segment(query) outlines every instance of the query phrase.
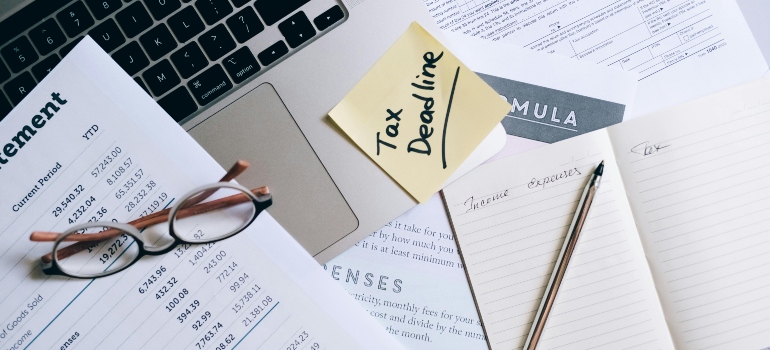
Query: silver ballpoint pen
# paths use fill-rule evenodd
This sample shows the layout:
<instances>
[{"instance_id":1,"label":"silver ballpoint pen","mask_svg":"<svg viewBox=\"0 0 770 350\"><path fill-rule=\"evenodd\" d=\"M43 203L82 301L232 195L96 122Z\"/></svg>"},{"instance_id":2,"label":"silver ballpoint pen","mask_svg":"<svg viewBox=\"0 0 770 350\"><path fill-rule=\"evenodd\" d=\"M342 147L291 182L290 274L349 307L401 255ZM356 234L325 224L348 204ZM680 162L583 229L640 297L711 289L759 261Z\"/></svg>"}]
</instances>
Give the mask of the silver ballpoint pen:
<instances>
[{"instance_id":1,"label":"silver ballpoint pen","mask_svg":"<svg viewBox=\"0 0 770 350\"><path fill-rule=\"evenodd\" d=\"M566 236L546 289L527 338L523 348L525 350L534 350L540 339L548 316L553 306L560 285L566 273L569 262L577 244L579 237L588 215L589 210L598 190L604 167L604 161L602 161L595 170L584 190L571 224Z\"/></svg>"}]
</instances>

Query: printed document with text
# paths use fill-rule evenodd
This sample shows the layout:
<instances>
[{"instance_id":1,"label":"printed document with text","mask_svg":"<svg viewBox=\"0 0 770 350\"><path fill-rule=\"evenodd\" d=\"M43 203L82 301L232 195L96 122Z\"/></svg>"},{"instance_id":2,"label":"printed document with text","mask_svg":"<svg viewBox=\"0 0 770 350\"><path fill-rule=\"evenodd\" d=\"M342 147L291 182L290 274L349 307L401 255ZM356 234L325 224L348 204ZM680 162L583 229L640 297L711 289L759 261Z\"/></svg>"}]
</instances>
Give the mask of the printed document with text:
<instances>
[{"instance_id":1,"label":"printed document with text","mask_svg":"<svg viewBox=\"0 0 770 350\"><path fill-rule=\"evenodd\" d=\"M91 221L129 221L172 206L176 198L201 185L217 181L225 172L88 36L1 123L0 139L4 145L0 157L0 182L4 188L0 203L0 313L0 349L174 349L221 350L254 348L315 350L324 349L391 349L401 347L338 286L328 279L312 258L264 211L243 233L215 243L199 245L183 244L165 255L144 257L126 270L100 279L76 279L42 274L39 257L51 251L53 243L33 243L28 238L32 231L60 232L76 224ZM127 248L118 237L115 243L79 253L93 255L89 264L107 266ZM164 232L144 231L145 237Z\"/></svg>"},{"instance_id":2,"label":"printed document with text","mask_svg":"<svg viewBox=\"0 0 770 350\"><path fill-rule=\"evenodd\" d=\"M636 72L640 81L632 116L640 115L702 96L758 78L769 69L735 0L423 0L434 19L442 29L491 40L499 40L534 50L562 55L599 64Z\"/></svg>"}]
</instances>

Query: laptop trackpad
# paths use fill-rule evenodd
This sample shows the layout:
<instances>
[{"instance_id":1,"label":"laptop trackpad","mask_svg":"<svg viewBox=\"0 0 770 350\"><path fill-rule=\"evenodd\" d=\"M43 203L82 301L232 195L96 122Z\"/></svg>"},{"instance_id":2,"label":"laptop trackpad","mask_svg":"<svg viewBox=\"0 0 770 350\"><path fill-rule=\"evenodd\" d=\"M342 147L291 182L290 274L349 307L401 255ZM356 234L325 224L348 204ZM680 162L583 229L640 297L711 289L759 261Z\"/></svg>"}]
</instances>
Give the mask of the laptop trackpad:
<instances>
[{"instance_id":1,"label":"laptop trackpad","mask_svg":"<svg viewBox=\"0 0 770 350\"><path fill-rule=\"evenodd\" d=\"M262 84L188 132L223 168L228 168L238 159L248 160L252 166L238 178L238 182L250 188L268 185L273 196L273 204L268 211L311 255L315 255L356 229L358 221L289 112L272 86L268 84Z\"/></svg>"}]
</instances>

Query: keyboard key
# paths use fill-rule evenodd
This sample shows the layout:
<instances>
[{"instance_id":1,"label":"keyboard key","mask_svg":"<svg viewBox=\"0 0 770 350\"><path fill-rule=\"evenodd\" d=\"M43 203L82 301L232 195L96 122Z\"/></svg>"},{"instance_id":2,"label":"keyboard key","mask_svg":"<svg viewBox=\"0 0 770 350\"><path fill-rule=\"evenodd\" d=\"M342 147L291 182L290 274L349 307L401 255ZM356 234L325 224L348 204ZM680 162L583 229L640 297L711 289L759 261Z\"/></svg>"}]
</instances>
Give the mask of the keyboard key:
<instances>
[{"instance_id":1,"label":"keyboard key","mask_svg":"<svg viewBox=\"0 0 770 350\"><path fill-rule=\"evenodd\" d=\"M149 61L147 57L136 41L134 41L120 49L113 54L112 57L128 75L133 75L140 71L149 65Z\"/></svg>"},{"instance_id":2,"label":"keyboard key","mask_svg":"<svg viewBox=\"0 0 770 350\"><path fill-rule=\"evenodd\" d=\"M1 61L0 64L0 82L2 82L9 78L11 74L7 67Z\"/></svg>"},{"instance_id":3,"label":"keyboard key","mask_svg":"<svg viewBox=\"0 0 770 350\"><path fill-rule=\"evenodd\" d=\"M226 22L228 27L235 37L235 38L239 43L243 43L257 34L263 31L264 27L260 21L255 11L250 6L245 8L229 18Z\"/></svg>"},{"instance_id":4,"label":"keyboard key","mask_svg":"<svg viewBox=\"0 0 770 350\"><path fill-rule=\"evenodd\" d=\"M100 20L108 16L119 9L122 5L121 0L84 0L97 20Z\"/></svg>"},{"instance_id":5,"label":"keyboard key","mask_svg":"<svg viewBox=\"0 0 770 350\"><path fill-rule=\"evenodd\" d=\"M1 94L0 95L0 121L11 112L13 108L9 101Z\"/></svg>"},{"instance_id":6,"label":"keyboard key","mask_svg":"<svg viewBox=\"0 0 770 350\"><path fill-rule=\"evenodd\" d=\"M161 99L157 101L160 106L176 121L179 122L197 110L198 107L188 91L184 86L181 86Z\"/></svg>"},{"instance_id":7,"label":"keyboard key","mask_svg":"<svg viewBox=\"0 0 770 350\"><path fill-rule=\"evenodd\" d=\"M45 76L60 62L59 56L55 54L49 56L44 59L39 63L32 67L31 71L38 82L42 81Z\"/></svg>"},{"instance_id":8,"label":"keyboard key","mask_svg":"<svg viewBox=\"0 0 770 350\"><path fill-rule=\"evenodd\" d=\"M229 75L236 84L238 84L246 80L246 79L260 71L260 67L256 59L251 52L249 48L244 46L223 60L222 63Z\"/></svg>"},{"instance_id":9,"label":"keyboard key","mask_svg":"<svg viewBox=\"0 0 770 350\"><path fill-rule=\"evenodd\" d=\"M4 15L14 13L0 21L0 46L3 46L12 39L25 32L32 27L39 24L46 18L60 10L66 5L72 1L52 0L20 1L6 1L0 1L3 5L1 11ZM15 6L20 4L27 4L17 11L10 10Z\"/></svg>"},{"instance_id":10,"label":"keyboard key","mask_svg":"<svg viewBox=\"0 0 770 350\"><path fill-rule=\"evenodd\" d=\"M200 105L205 105L211 102L232 88L232 84L219 64L216 64L196 77L190 80L187 84L193 95Z\"/></svg>"},{"instance_id":11,"label":"keyboard key","mask_svg":"<svg viewBox=\"0 0 770 350\"><path fill-rule=\"evenodd\" d=\"M127 41L113 19L108 19L95 27L89 31L89 34L94 40L98 44L108 53L114 50Z\"/></svg>"},{"instance_id":12,"label":"keyboard key","mask_svg":"<svg viewBox=\"0 0 770 350\"><path fill-rule=\"evenodd\" d=\"M208 61L199 47L197 43L193 41L181 48L170 56L172 62L179 72L182 77L186 79L200 71L208 65Z\"/></svg>"},{"instance_id":13,"label":"keyboard key","mask_svg":"<svg viewBox=\"0 0 770 350\"><path fill-rule=\"evenodd\" d=\"M250 2L252 0L231 0L231 1L236 7L240 7Z\"/></svg>"},{"instance_id":14,"label":"keyboard key","mask_svg":"<svg viewBox=\"0 0 770 350\"><path fill-rule=\"evenodd\" d=\"M115 18L127 37L132 38L152 26L153 21L149 14L141 2L134 2L125 9L118 13Z\"/></svg>"},{"instance_id":15,"label":"keyboard key","mask_svg":"<svg viewBox=\"0 0 770 350\"><path fill-rule=\"evenodd\" d=\"M313 20L313 21L320 32L328 28L337 22L344 18L344 13L341 8L337 4L331 8L320 15Z\"/></svg>"},{"instance_id":16,"label":"keyboard key","mask_svg":"<svg viewBox=\"0 0 770 350\"><path fill-rule=\"evenodd\" d=\"M307 41L315 35L316 31L304 12L300 11L290 17L285 21L279 24L278 27L280 31L285 38L291 48L295 48Z\"/></svg>"},{"instance_id":17,"label":"keyboard key","mask_svg":"<svg viewBox=\"0 0 770 350\"><path fill-rule=\"evenodd\" d=\"M206 24L211 25L226 17L228 15L234 11L228 0L196 0L195 6L203 17Z\"/></svg>"},{"instance_id":18,"label":"keyboard key","mask_svg":"<svg viewBox=\"0 0 770 350\"><path fill-rule=\"evenodd\" d=\"M210 60L216 60L220 58L236 47L236 44L223 24L219 24L199 37L199 42L203 48Z\"/></svg>"},{"instance_id":19,"label":"keyboard key","mask_svg":"<svg viewBox=\"0 0 770 350\"><path fill-rule=\"evenodd\" d=\"M140 77L134 77L134 81L149 95L150 93L148 89L144 83L141 79Z\"/></svg>"},{"instance_id":20,"label":"keyboard key","mask_svg":"<svg viewBox=\"0 0 770 350\"><path fill-rule=\"evenodd\" d=\"M146 70L142 75L142 76L147 83L150 89L155 96L160 96L170 90L175 86L180 83L180 79L168 60L164 59L152 67Z\"/></svg>"},{"instance_id":21,"label":"keyboard key","mask_svg":"<svg viewBox=\"0 0 770 350\"><path fill-rule=\"evenodd\" d=\"M266 25L271 26L301 7L301 6L310 1L311 0L257 0L254 5L263 20L265 21Z\"/></svg>"},{"instance_id":22,"label":"keyboard key","mask_svg":"<svg viewBox=\"0 0 770 350\"><path fill-rule=\"evenodd\" d=\"M24 35L9 44L0 51L1 54L10 68L14 73L19 72L38 60L39 56L35 51L30 42Z\"/></svg>"},{"instance_id":23,"label":"keyboard key","mask_svg":"<svg viewBox=\"0 0 770 350\"><path fill-rule=\"evenodd\" d=\"M167 54L176 48L177 44L165 24L161 23L141 36L139 40L151 59L156 60Z\"/></svg>"},{"instance_id":24,"label":"keyboard key","mask_svg":"<svg viewBox=\"0 0 770 350\"><path fill-rule=\"evenodd\" d=\"M65 43L67 39L61 29L52 17L30 31L29 35L32 42L39 51L41 55L46 55Z\"/></svg>"},{"instance_id":25,"label":"keyboard key","mask_svg":"<svg viewBox=\"0 0 770 350\"><path fill-rule=\"evenodd\" d=\"M155 19L159 21L175 11L181 7L181 4L179 0L144 0L145 5L147 6Z\"/></svg>"},{"instance_id":26,"label":"keyboard key","mask_svg":"<svg viewBox=\"0 0 770 350\"><path fill-rule=\"evenodd\" d=\"M94 20L84 5L81 1L77 1L62 11L58 13L56 17L64 30L69 37L72 38L82 33L94 24Z\"/></svg>"},{"instance_id":27,"label":"keyboard key","mask_svg":"<svg viewBox=\"0 0 770 350\"><path fill-rule=\"evenodd\" d=\"M29 72L24 72L4 85L4 89L6 93L9 97L14 105L18 105L22 100L36 85L35 81L32 76Z\"/></svg>"},{"instance_id":28,"label":"keyboard key","mask_svg":"<svg viewBox=\"0 0 770 350\"><path fill-rule=\"evenodd\" d=\"M180 43L184 43L185 42L202 32L205 27L200 17L192 6L188 6L176 14L169 18L167 22L170 28Z\"/></svg>"},{"instance_id":29,"label":"keyboard key","mask_svg":"<svg viewBox=\"0 0 770 350\"><path fill-rule=\"evenodd\" d=\"M273 63L283 56L288 53L288 48L283 41L279 41L269 47L258 54L258 58L263 66L267 66Z\"/></svg>"},{"instance_id":30,"label":"keyboard key","mask_svg":"<svg viewBox=\"0 0 770 350\"><path fill-rule=\"evenodd\" d=\"M59 51L59 55L64 58L83 38L84 37L79 37L72 41L66 45Z\"/></svg>"}]
</instances>

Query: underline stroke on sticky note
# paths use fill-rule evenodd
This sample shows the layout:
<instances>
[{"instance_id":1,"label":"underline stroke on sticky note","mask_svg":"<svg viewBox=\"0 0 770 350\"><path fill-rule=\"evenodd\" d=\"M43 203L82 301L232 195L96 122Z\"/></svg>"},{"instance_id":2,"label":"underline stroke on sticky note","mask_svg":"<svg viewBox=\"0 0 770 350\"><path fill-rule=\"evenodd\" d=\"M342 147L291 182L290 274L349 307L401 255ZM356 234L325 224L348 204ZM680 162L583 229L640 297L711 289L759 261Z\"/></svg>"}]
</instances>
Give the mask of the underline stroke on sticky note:
<instances>
[{"instance_id":1,"label":"underline stroke on sticky note","mask_svg":"<svg viewBox=\"0 0 770 350\"><path fill-rule=\"evenodd\" d=\"M362 151L417 201L423 202L440 189L443 184L510 110L511 106L477 75L462 73L464 79L458 79L462 71L472 72L445 47L418 24L414 22L339 103L329 112L329 116Z\"/></svg>"}]
</instances>

